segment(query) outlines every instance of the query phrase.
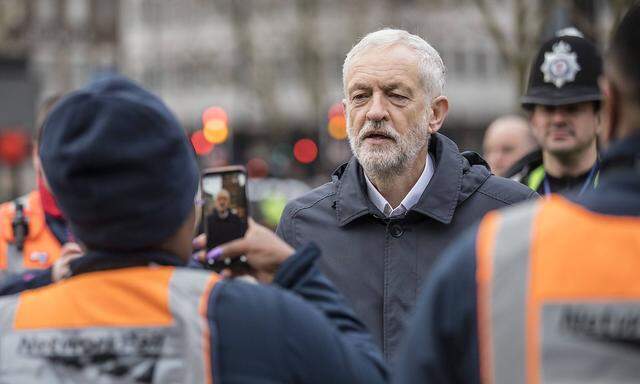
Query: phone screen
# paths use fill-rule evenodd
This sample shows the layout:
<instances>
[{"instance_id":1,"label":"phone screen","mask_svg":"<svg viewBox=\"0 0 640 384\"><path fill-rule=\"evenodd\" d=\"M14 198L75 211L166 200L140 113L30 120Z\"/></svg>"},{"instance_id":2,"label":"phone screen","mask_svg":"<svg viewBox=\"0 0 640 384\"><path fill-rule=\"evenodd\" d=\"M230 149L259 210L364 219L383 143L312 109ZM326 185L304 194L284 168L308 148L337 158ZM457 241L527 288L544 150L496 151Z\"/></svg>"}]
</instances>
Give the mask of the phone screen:
<instances>
[{"instance_id":1,"label":"phone screen","mask_svg":"<svg viewBox=\"0 0 640 384\"><path fill-rule=\"evenodd\" d=\"M246 193L247 174L242 167L227 167L223 168L206 170L202 177L202 188L203 212L202 217L207 240L207 249L211 249L219 245L244 236L247 226L248 207Z\"/></svg>"}]
</instances>

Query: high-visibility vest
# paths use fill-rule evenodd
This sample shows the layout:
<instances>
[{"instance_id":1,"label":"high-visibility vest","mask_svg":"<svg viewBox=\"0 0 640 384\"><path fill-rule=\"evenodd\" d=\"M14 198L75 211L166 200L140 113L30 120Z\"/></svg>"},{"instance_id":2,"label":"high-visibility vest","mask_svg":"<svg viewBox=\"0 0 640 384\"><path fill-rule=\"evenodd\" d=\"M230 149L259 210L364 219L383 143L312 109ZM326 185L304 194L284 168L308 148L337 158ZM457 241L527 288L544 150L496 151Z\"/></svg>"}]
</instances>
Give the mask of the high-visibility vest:
<instances>
[{"instance_id":1,"label":"high-visibility vest","mask_svg":"<svg viewBox=\"0 0 640 384\"><path fill-rule=\"evenodd\" d=\"M163 266L144 266L82 274L46 287L24 292L19 295L0 298L0 383L57 383L62 382L85 383L212 383L210 331L207 315L209 294L219 279L219 275L201 270Z\"/></svg>"},{"instance_id":2,"label":"high-visibility vest","mask_svg":"<svg viewBox=\"0 0 640 384\"><path fill-rule=\"evenodd\" d=\"M28 221L28 234L25 239L23 251L17 250L12 223L15 216L15 202L8 202L0 205L0 277L3 272L17 273L27 269L38 269L47 268L60 257L61 244L48 227L46 221L39 194L36 190L22 198L24 205L24 213Z\"/></svg>"},{"instance_id":3,"label":"high-visibility vest","mask_svg":"<svg viewBox=\"0 0 640 384\"><path fill-rule=\"evenodd\" d=\"M596 214L561 197L554 196L546 201L537 201L487 215L481 222L476 240L480 366L483 383L625 383L640 382L640 260L640 218Z\"/></svg>"}]
</instances>

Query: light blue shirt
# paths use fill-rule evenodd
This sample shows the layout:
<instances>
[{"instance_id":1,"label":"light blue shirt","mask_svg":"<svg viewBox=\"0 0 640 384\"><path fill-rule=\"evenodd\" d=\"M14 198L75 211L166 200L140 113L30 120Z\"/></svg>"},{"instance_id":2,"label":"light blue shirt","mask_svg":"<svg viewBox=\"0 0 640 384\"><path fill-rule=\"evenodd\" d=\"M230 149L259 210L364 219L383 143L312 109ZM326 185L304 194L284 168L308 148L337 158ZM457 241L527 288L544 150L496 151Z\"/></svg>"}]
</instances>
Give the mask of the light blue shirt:
<instances>
[{"instance_id":1,"label":"light blue shirt","mask_svg":"<svg viewBox=\"0 0 640 384\"><path fill-rule=\"evenodd\" d=\"M434 173L434 165L430 155L427 154L424 170L415 184L397 207L393 208L388 202L380 193L372 183L365 173L365 178L367 186L368 196L372 203L388 218L405 215L419 200L430 181Z\"/></svg>"}]
</instances>

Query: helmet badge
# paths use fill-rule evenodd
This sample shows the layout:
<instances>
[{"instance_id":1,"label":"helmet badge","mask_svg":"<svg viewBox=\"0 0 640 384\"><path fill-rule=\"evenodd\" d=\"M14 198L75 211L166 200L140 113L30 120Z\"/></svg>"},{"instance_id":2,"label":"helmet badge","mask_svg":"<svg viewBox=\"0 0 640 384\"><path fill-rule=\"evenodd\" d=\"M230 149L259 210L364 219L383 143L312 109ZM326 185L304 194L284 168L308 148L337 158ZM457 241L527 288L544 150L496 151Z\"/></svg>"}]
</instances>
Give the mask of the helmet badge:
<instances>
[{"instance_id":1,"label":"helmet badge","mask_svg":"<svg viewBox=\"0 0 640 384\"><path fill-rule=\"evenodd\" d=\"M557 88L561 88L565 83L574 81L576 75L581 68L577 62L577 55L575 52L571 52L571 46L567 43L563 41L560 41L552 46L552 52L544 52L544 61L540 68L544 75L544 81L546 82L553 83Z\"/></svg>"}]
</instances>

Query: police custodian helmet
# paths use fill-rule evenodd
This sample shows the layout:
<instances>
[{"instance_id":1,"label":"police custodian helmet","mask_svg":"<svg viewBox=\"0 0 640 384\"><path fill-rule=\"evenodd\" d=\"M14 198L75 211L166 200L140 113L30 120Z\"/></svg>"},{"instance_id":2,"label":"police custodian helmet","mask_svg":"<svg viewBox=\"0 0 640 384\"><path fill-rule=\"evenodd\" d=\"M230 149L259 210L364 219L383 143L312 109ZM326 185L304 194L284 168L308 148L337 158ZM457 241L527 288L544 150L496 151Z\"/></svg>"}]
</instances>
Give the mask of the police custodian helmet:
<instances>
[{"instance_id":1,"label":"police custodian helmet","mask_svg":"<svg viewBox=\"0 0 640 384\"><path fill-rule=\"evenodd\" d=\"M526 93L521 99L522 108L529 109L537 104L555 106L591 101L600 101L602 97L597 81L602 72L602 58L594 45L580 35L576 34L557 36L543 44L537 55L530 72Z\"/></svg>"}]
</instances>

